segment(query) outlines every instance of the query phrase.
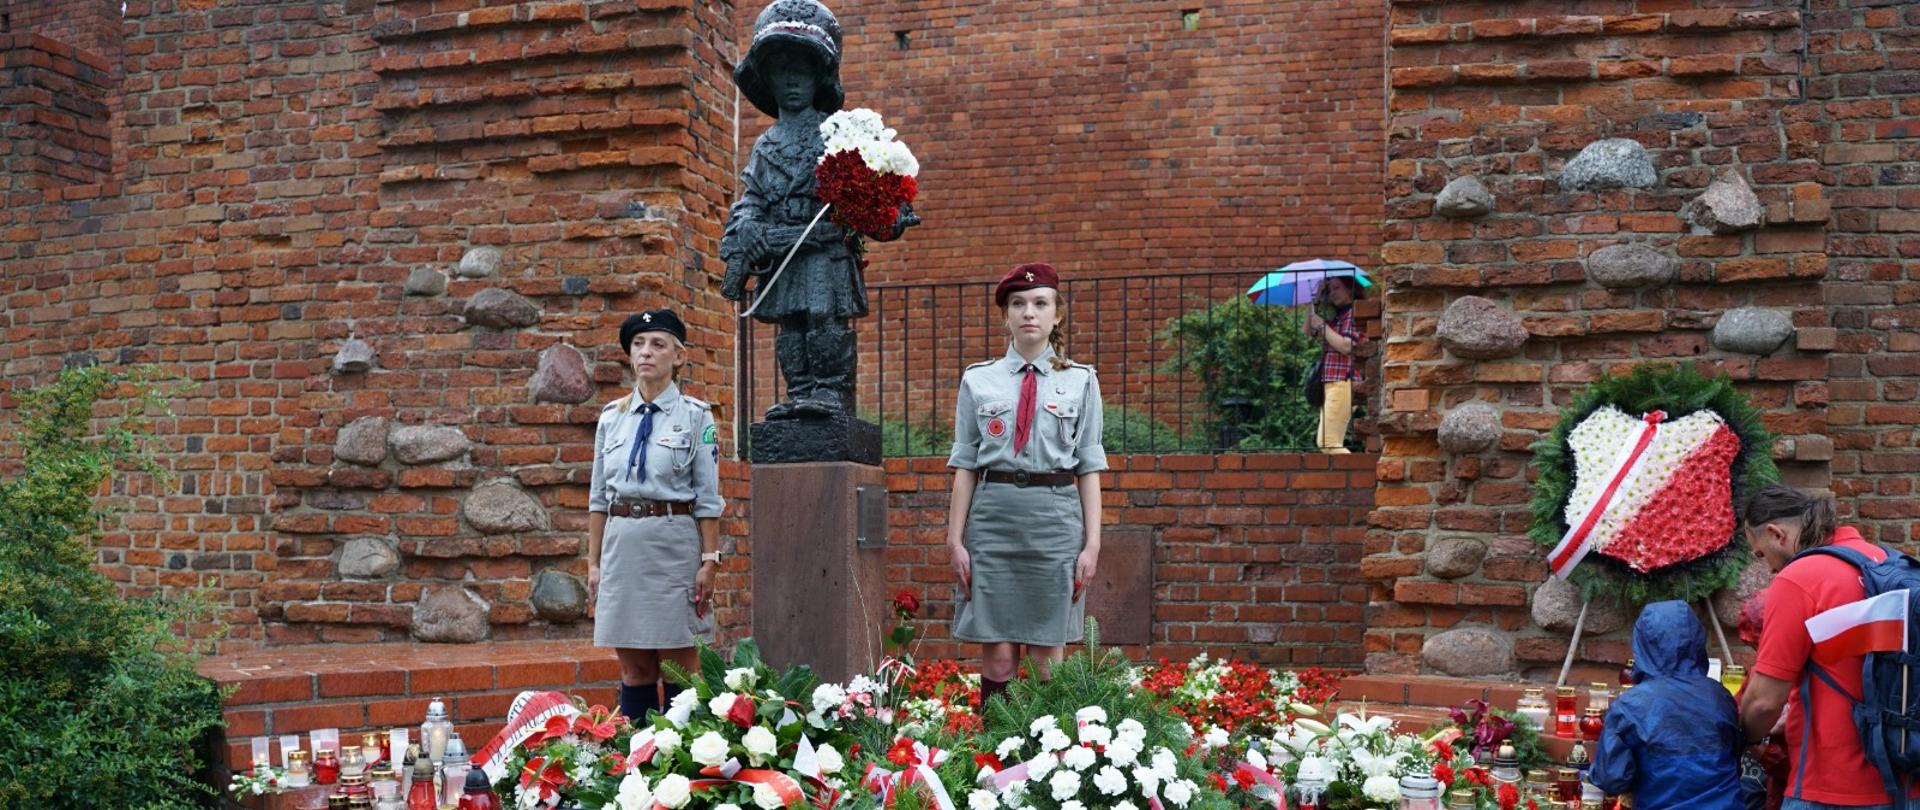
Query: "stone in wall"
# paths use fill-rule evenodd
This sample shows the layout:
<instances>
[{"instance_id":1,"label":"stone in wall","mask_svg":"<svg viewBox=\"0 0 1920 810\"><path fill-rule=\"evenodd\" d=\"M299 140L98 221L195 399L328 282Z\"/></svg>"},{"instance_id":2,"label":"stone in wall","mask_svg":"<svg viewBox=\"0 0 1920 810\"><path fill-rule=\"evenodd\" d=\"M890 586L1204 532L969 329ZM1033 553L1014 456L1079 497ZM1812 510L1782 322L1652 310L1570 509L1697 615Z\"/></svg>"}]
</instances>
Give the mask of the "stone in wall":
<instances>
[{"instance_id":1,"label":"stone in wall","mask_svg":"<svg viewBox=\"0 0 1920 810\"><path fill-rule=\"evenodd\" d=\"M385 460L388 451L389 431L388 419L382 417L363 417L353 421L339 431L333 452L337 459L364 466L375 466Z\"/></svg>"},{"instance_id":2,"label":"stone in wall","mask_svg":"<svg viewBox=\"0 0 1920 810\"><path fill-rule=\"evenodd\" d=\"M368 371L372 368L375 360L375 353L370 344L357 338L350 338L342 343L333 360L332 367L336 373L360 373Z\"/></svg>"},{"instance_id":3,"label":"stone in wall","mask_svg":"<svg viewBox=\"0 0 1920 810\"><path fill-rule=\"evenodd\" d=\"M538 367L531 383L534 401L540 402L582 403L592 398L596 389L588 371L585 359L577 349L564 344L557 344L541 352Z\"/></svg>"},{"instance_id":4,"label":"stone in wall","mask_svg":"<svg viewBox=\"0 0 1920 810\"><path fill-rule=\"evenodd\" d=\"M1437 337L1450 352L1459 357L1470 359L1498 359L1518 355L1529 336L1519 316L1487 299L1476 296L1462 296L1449 304L1441 316L1437 329Z\"/></svg>"},{"instance_id":5,"label":"stone in wall","mask_svg":"<svg viewBox=\"0 0 1920 810\"><path fill-rule=\"evenodd\" d=\"M404 289L407 294L421 296L440 296L447 292L449 280L445 273L428 267L415 267L409 274L404 283Z\"/></svg>"},{"instance_id":6,"label":"stone in wall","mask_svg":"<svg viewBox=\"0 0 1920 810\"><path fill-rule=\"evenodd\" d=\"M509 483L491 483L475 488L462 504L462 511L468 522L476 529L486 534L500 534L529 531L545 528L548 514L540 502L524 491Z\"/></svg>"},{"instance_id":7,"label":"stone in wall","mask_svg":"<svg viewBox=\"0 0 1920 810\"><path fill-rule=\"evenodd\" d=\"M490 632L489 608L481 598L462 587L451 585L431 588L423 595L414 610L411 627L412 636L421 641L451 643L471 643L485 640Z\"/></svg>"},{"instance_id":8,"label":"stone in wall","mask_svg":"<svg viewBox=\"0 0 1920 810\"><path fill-rule=\"evenodd\" d=\"M536 576L533 584L531 600L534 609L538 615L550 621L569 622L581 618L585 613L588 594L585 585L576 576L555 570L544 570Z\"/></svg>"},{"instance_id":9,"label":"stone in wall","mask_svg":"<svg viewBox=\"0 0 1920 810\"><path fill-rule=\"evenodd\" d=\"M342 549L337 570L342 577L358 579L376 579L385 577L397 570L400 562L399 556L393 544L384 538L360 537L348 540Z\"/></svg>"},{"instance_id":10,"label":"stone in wall","mask_svg":"<svg viewBox=\"0 0 1920 810\"><path fill-rule=\"evenodd\" d=\"M403 463L411 465L430 464L457 459L467 454L471 447L471 443L463 431L456 427L437 425L409 425L393 431L392 442L395 457Z\"/></svg>"},{"instance_id":11,"label":"stone in wall","mask_svg":"<svg viewBox=\"0 0 1920 810\"><path fill-rule=\"evenodd\" d=\"M1715 348L1725 351L1767 356L1781 348L1795 332L1791 315L1786 311L1752 307L1742 307L1725 312L1714 326L1711 339Z\"/></svg>"},{"instance_id":12,"label":"stone in wall","mask_svg":"<svg viewBox=\"0 0 1920 810\"><path fill-rule=\"evenodd\" d=\"M468 301L464 310L464 316L469 324L498 329L522 328L534 325L540 319L540 309L537 304L513 292L496 288L489 288L476 294Z\"/></svg>"},{"instance_id":13,"label":"stone in wall","mask_svg":"<svg viewBox=\"0 0 1920 810\"><path fill-rule=\"evenodd\" d=\"M1427 550L1425 557L1425 569L1428 574L1441 579L1454 579L1472 574L1479 569L1487 550L1486 544L1479 540L1471 538L1447 538L1439 541Z\"/></svg>"},{"instance_id":14,"label":"stone in wall","mask_svg":"<svg viewBox=\"0 0 1920 810\"><path fill-rule=\"evenodd\" d=\"M1724 172L1698 197L1688 203L1682 213L1694 227L1695 233L1730 234L1759 228L1765 221L1765 208L1742 174L1738 170L1730 169Z\"/></svg>"},{"instance_id":15,"label":"stone in wall","mask_svg":"<svg viewBox=\"0 0 1920 810\"><path fill-rule=\"evenodd\" d=\"M1494 203L1492 194L1481 181L1471 176L1462 176L1454 179L1447 184L1436 198L1434 212L1445 217L1459 219L1480 217L1492 210Z\"/></svg>"},{"instance_id":16,"label":"stone in wall","mask_svg":"<svg viewBox=\"0 0 1920 810\"><path fill-rule=\"evenodd\" d=\"M1545 582L1536 588L1532 596L1531 617L1534 624L1554 633L1571 634L1579 615L1582 599L1573 583L1550 576ZM1612 598L1596 598L1591 603L1582 629L1583 637L1602 635L1620 630L1630 625L1634 615L1626 604Z\"/></svg>"},{"instance_id":17,"label":"stone in wall","mask_svg":"<svg viewBox=\"0 0 1920 810\"><path fill-rule=\"evenodd\" d=\"M1475 400L1460 405L1449 411L1442 420L1438 430L1438 440L1443 449L1455 454L1470 454L1484 451L1494 446L1501 436L1502 428L1500 413L1495 407L1483 401Z\"/></svg>"},{"instance_id":18,"label":"stone in wall","mask_svg":"<svg viewBox=\"0 0 1920 810\"><path fill-rule=\"evenodd\" d=\"M480 247L470 249L464 253L458 265L457 272L462 278L480 278L492 276L497 272L502 262L502 256L499 250L491 247Z\"/></svg>"},{"instance_id":19,"label":"stone in wall","mask_svg":"<svg viewBox=\"0 0 1920 810\"><path fill-rule=\"evenodd\" d=\"M1595 251L1587 258L1587 276L1601 286L1611 289L1658 287L1670 285L1677 277L1677 266L1671 257L1651 247L1636 243L1605 246Z\"/></svg>"},{"instance_id":20,"label":"stone in wall","mask_svg":"<svg viewBox=\"0 0 1920 810\"><path fill-rule=\"evenodd\" d=\"M1561 176L1560 185L1563 190L1590 191L1624 188L1647 189L1657 184L1658 178L1650 157L1644 146L1637 141L1621 138L1611 138L1592 142L1566 165Z\"/></svg>"},{"instance_id":21,"label":"stone in wall","mask_svg":"<svg viewBox=\"0 0 1920 810\"><path fill-rule=\"evenodd\" d=\"M1514 669L1513 647L1505 634L1488 628L1467 627L1451 629L1428 637L1422 647L1421 656L1426 666L1445 674L1464 677L1494 675L1508 673Z\"/></svg>"}]
</instances>

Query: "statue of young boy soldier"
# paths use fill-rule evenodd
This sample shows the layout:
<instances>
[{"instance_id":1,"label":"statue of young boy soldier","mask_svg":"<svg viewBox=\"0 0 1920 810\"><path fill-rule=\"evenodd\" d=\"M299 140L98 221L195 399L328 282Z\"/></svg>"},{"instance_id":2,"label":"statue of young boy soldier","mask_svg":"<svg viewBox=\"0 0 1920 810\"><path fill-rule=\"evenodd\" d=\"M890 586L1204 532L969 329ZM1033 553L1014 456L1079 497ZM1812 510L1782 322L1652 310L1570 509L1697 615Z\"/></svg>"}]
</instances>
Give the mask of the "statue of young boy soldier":
<instances>
[{"instance_id":1,"label":"statue of young boy soldier","mask_svg":"<svg viewBox=\"0 0 1920 810\"><path fill-rule=\"evenodd\" d=\"M727 269L721 293L730 300L748 299L747 278L758 278L756 295L824 205L816 192L815 169L825 151L819 125L843 104L844 92L839 77L841 31L833 14L816 0L775 0L758 17L752 42L733 76L743 95L759 110L778 119L756 142L742 177L742 195L731 207L720 248ZM868 303L862 272L844 229L823 217L813 228L752 314L758 320L776 325L775 354L786 383L786 400L769 408L766 419L852 417L857 343L849 321L867 315ZM890 239L918 221L909 211L903 211Z\"/></svg>"}]
</instances>

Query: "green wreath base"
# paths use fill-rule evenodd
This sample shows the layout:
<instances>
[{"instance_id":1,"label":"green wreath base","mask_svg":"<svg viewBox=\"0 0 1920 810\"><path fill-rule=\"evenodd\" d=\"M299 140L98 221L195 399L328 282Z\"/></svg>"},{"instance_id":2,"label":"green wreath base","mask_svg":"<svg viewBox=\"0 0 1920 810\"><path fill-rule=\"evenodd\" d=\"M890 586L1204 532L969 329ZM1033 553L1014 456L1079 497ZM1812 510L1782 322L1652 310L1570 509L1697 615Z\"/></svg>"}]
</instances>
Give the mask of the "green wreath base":
<instances>
[{"instance_id":1,"label":"green wreath base","mask_svg":"<svg viewBox=\"0 0 1920 810\"><path fill-rule=\"evenodd\" d=\"M1655 409L1665 411L1671 421L1707 409L1723 418L1741 444L1732 465L1732 497L1737 506L1746 494L1780 478L1771 454L1773 438L1761 422L1760 414L1724 374L1709 379L1691 365L1646 364L1635 367L1628 375L1608 377L1591 385L1564 410L1552 433L1531 446L1537 478L1532 488L1530 538L1546 554L1557 544L1569 528L1563 516L1576 476L1568 438L1573 428L1599 408L1610 405L1635 417ZM1621 561L1599 553L1589 554L1571 575L1571 582L1585 598L1613 597L1635 604L1672 599L1694 602L1734 583L1753 556L1738 525L1720 548L1702 557L1643 573Z\"/></svg>"}]
</instances>

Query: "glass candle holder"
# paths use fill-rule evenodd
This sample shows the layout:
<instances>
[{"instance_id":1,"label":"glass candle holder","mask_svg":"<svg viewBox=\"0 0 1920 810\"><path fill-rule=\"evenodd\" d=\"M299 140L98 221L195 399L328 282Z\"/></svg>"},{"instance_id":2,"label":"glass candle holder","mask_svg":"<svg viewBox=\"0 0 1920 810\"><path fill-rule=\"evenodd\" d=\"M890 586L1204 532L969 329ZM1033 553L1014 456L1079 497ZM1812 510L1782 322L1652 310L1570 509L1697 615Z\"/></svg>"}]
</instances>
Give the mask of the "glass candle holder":
<instances>
[{"instance_id":1,"label":"glass candle holder","mask_svg":"<svg viewBox=\"0 0 1920 810\"><path fill-rule=\"evenodd\" d=\"M1565 738L1574 738L1578 736L1578 702L1577 693L1574 687L1560 687L1556 691L1554 736Z\"/></svg>"},{"instance_id":2,"label":"glass candle holder","mask_svg":"<svg viewBox=\"0 0 1920 810\"><path fill-rule=\"evenodd\" d=\"M1585 741L1594 742L1599 740L1604 728L1604 715L1602 711L1592 708L1588 708L1580 723L1581 736Z\"/></svg>"},{"instance_id":3,"label":"glass candle holder","mask_svg":"<svg viewBox=\"0 0 1920 810\"><path fill-rule=\"evenodd\" d=\"M316 784L325 785L335 784L340 778L341 763L331 748L321 748L315 750L313 765L313 780Z\"/></svg>"}]
</instances>

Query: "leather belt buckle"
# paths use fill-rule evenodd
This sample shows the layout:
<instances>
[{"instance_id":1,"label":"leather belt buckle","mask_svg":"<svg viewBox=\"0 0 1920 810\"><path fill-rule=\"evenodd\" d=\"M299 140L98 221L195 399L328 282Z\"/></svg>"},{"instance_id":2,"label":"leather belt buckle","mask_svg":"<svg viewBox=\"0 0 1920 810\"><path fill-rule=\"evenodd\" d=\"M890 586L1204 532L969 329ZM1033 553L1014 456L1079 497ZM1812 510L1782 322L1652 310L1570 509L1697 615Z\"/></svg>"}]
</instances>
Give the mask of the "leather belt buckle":
<instances>
[{"instance_id":1,"label":"leather belt buckle","mask_svg":"<svg viewBox=\"0 0 1920 810\"><path fill-rule=\"evenodd\" d=\"M1014 471L1013 476L1015 485L1023 488L1029 486L1031 479L1029 471L1023 469Z\"/></svg>"}]
</instances>

